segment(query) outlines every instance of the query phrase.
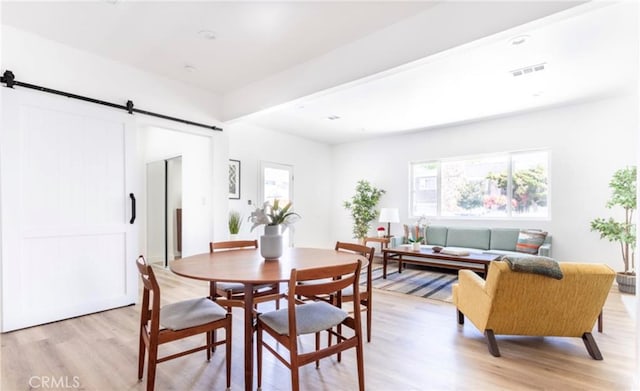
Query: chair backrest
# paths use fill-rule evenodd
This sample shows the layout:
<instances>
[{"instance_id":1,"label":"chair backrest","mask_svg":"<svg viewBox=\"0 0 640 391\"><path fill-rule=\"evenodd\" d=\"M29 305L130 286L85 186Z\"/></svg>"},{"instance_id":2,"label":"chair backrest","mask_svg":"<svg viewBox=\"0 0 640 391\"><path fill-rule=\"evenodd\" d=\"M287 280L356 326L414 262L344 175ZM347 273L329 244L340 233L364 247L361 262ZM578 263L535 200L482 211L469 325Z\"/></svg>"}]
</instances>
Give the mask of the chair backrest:
<instances>
[{"instance_id":1,"label":"chair backrest","mask_svg":"<svg viewBox=\"0 0 640 391\"><path fill-rule=\"evenodd\" d=\"M596 320L603 307L615 276L614 271L607 265L563 262L559 263L564 279L559 280L535 274L511 271L507 263L502 261L494 261L490 266L484 291L492 298L486 328L491 329L497 334L556 336L568 336L579 337L592 330Z\"/></svg>"},{"instance_id":2,"label":"chair backrest","mask_svg":"<svg viewBox=\"0 0 640 391\"><path fill-rule=\"evenodd\" d=\"M360 272L362 261L359 259L351 263L340 265L317 268L299 269L292 269L289 282L288 299L288 304L289 336L296 336L296 313L295 308L297 303L305 303L299 301L296 297L312 297L326 295L335 295L337 300L336 305L341 307L341 293L344 288L351 286L356 297L359 293L358 288ZM359 300L354 300L354 316L358 325L360 324L360 317ZM311 284L299 284L306 281L315 281Z\"/></svg>"},{"instance_id":3,"label":"chair backrest","mask_svg":"<svg viewBox=\"0 0 640 391\"><path fill-rule=\"evenodd\" d=\"M147 264L145 259L141 254L136 262L141 279L143 283L143 298L141 306L141 324L145 324L149 321L151 321L151 329L159 329L160 292L160 288L152 268L151 266Z\"/></svg>"},{"instance_id":4,"label":"chair backrest","mask_svg":"<svg viewBox=\"0 0 640 391\"><path fill-rule=\"evenodd\" d=\"M209 246L211 254L212 253L217 250L227 250L247 248L253 248L258 249L258 240L235 240L233 241L210 242Z\"/></svg>"},{"instance_id":5,"label":"chair backrest","mask_svg":"<svg viewBox=\"0 0 640 391\"><path fill-rule=\"evenodd\" d=\"M347 251L355 253L363 256L368 260L367 269L367 282L366 286L367 288L367 292L371 292L372 288L372 268L375 251L375 248L359 244L343 242L338 241L335 246L335 250L340 251Z\"/></svg>"}]
</instances>

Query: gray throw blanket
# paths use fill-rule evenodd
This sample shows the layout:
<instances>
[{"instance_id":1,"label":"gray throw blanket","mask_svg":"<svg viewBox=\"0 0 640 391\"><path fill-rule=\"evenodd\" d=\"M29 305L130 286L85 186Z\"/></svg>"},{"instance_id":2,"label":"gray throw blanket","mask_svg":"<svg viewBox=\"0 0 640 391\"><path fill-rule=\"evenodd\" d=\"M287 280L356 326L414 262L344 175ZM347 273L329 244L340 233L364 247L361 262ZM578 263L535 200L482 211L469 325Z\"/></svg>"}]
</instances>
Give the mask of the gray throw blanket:
<instances>
[{"instance_id":1,"label":"gray throw blanket","mask_svg":"<svg viewBox=\"0 0 640 391\"><path fill-rule=\"evenodd\" d=\"M564 277L557 261L551 258L539 256L529 257L520 257L504 256L500 259L508 263L512 271L538 274L560 280Z\"/></svg>"}]
</instances>

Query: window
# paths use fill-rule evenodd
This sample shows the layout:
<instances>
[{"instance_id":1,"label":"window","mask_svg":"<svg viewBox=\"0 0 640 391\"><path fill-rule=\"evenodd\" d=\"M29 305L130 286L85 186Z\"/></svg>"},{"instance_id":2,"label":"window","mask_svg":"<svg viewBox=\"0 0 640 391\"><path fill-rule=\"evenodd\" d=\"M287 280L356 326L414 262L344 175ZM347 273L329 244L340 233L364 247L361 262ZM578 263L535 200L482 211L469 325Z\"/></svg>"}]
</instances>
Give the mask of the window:
<instances>
[{"instance_id":1,"label":"window","mask_svg":"<svg viewBox=\"0 0 640 391\"><path fill-rule=\"evenodd\" d=\"M495 218L524 217L543 218L548 217L548 151L531 151L470 158L410 163L411 185L411 215L416 216L425 216Z\"/></svg>"}]
</instances>

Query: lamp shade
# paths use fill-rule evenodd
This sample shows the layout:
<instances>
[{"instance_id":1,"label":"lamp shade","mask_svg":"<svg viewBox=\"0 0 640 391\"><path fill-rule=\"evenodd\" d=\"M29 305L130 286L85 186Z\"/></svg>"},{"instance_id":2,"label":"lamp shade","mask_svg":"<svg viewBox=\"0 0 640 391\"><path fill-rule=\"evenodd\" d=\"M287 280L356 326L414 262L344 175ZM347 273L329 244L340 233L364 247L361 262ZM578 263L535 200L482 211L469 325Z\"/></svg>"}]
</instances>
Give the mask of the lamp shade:
<instances>
[{"instance_id":1,"label":"lamp shade","mask_svg":"<svg viewBox=\"0 0 640 391\"><path fill-rule=\"evenodd\" d=\"M399 212L398 208L381 208L379 218L379 222L396 223L400 222L399 216Z\"/></svg>"}]
</instances>

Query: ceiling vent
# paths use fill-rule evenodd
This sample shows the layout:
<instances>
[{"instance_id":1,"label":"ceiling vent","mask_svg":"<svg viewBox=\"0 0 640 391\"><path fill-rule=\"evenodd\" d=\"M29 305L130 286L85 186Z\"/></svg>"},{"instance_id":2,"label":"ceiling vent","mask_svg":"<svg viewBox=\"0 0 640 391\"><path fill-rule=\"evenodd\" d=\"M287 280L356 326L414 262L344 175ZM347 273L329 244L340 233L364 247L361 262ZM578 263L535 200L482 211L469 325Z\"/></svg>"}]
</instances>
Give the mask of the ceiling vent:
<instances>
[{"instance_id":1,"label":"ceiling vent","mask_svg":"<svg viewBox=\"0 0 640 391\"><path fill-rule=\"evenodd\" d=\"M521 75L531 74L535 72L539 72L545 70L546 64L547 63L542 63L534 65L516 69L509 72L514 76L523 76Z\"/></svg>"},{"instance_id":2,"label":"ceiling vent","mask_svg":"<svg viewBox=\"0 0 640 391\"><path fill-rule=\"evenodd\" d=\"M329 120L336 120L340 119L340 117L336 115L331 115L326 118Z\"/></svg>"}]
</instances>

